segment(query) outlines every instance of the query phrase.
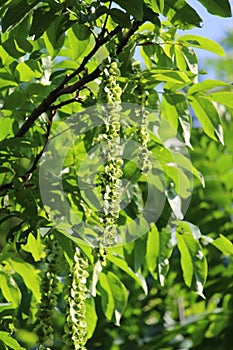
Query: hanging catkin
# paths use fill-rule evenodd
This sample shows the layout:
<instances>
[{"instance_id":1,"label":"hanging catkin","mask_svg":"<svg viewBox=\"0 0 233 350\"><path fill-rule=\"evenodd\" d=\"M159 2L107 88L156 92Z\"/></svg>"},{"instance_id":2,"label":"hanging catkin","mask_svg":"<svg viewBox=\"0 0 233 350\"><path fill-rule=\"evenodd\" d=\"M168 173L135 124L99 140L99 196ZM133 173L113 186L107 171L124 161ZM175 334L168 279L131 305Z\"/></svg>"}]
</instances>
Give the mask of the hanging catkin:
<instances>
[{"instance_id":1,"label":"hanging catkin","mask_svg":"<svg viewBox=\"0 0 233 350\"><path fill-rule=\"evenodd\" d=\"M46 256L44 269L41 273L41 282L40 286L41 294L41 301L38 307L37 317L38 323L35 329L35 331L38 337L38 342L40 345L39 349L49 349L45 344L51 344L53 340L54 336L53 319L53 311L57 304L57 295L58 275L60 268L61 254L61 250L59 245L55 239L49 236L46 240Z\"/></svg>"},{"instance_id":2,"label":"hanging catkin","mask_svg":"<svg viewBox=\"0 0 233 350\"><path fill-rule=\"evenodd\" d=\"M150 141L149 126L148 115L149 117L149 112L146 107L146 102L148 95L148 91L146 91L141 79L142 73L139 65L135 64L134 68L135 72L136 80L136 86L135 91L137 98L138 102L138 106L136 108L136 114L138 127L137 136L137 140L139 144L138 155L138 165L141 171L144 175L148 175L148 174L151 169L152 165L150 160L150 156L151 152L148 148L148 145Z\"/></svg>"},{"instance_id":3,"label":"hanging catkin","mask_svg":"<svg viewBox=\"0 0 233 350\"><path fill-rule=\"evenodd\" d=\"M102 107L101 111L103 119L102 133L99 137L99 141L101 142L101 155L104 160L104 170L99 175L101 192L103 203L103 207L100 216L100 221L103 227L103 231L100 232L99 245L104 247L112 245L117 241L117 222L121 208L120 205L122 190L122 183L121 179L123 173L121 168L123 163L121 156L120 133L121 123L120 116L121 106L120 104L122 91L117 81L117 76L120 76L120 71L117 66L117 62L109 60L102 66L102 81L100 86L99 97L100 102L106 103Z\"/></svg>"},{"instance_id":4,"label":"hanging catkin","mask_svg":"<svg viewBox=\"0 0 233 350\"><path fill-rule=\"evenodd\" d=\"M69 294L67 298L67 315L65 327L64 344L64 350L86 350L85 345L87 337L86 309L85 303L87 290L86 283L89 275L87 271L88 267L88 261L84 258L80 256L80 253L77 247L74 256L74 264L70 274L68 282L69 284Z\"/></svg>"}]
</instances>

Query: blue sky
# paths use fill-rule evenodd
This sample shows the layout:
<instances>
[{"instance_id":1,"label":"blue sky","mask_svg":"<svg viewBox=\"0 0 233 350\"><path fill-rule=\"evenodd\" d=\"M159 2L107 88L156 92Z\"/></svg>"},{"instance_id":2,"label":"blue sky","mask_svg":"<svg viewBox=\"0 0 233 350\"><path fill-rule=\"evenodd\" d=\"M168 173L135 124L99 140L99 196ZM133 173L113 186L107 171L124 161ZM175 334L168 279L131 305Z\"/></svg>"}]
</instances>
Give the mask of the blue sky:
<instances>
[{"instance_id":1,"label":"blue sky","mask_svg":"<svg viewBox=\"0 0 233 350\"><path fill-rule=\"evenodd\" d=\"M216 16L209 14L205 8L201 5L199 1L195 0L188 0L187 2L198 12L200 16L203 20L203 24L202 28L195 28L189 31L181 32L184 34L190 33L203 36L216 41L219 43L222 38L224 37L224 33L231 28L233 30L233 18L224 18ZM215 57L217 56L215 55L203 50L197 50L199 59ZM230 0L231 5L232 9L233 14L233 0Z\"/></svg>"}]
</instances>

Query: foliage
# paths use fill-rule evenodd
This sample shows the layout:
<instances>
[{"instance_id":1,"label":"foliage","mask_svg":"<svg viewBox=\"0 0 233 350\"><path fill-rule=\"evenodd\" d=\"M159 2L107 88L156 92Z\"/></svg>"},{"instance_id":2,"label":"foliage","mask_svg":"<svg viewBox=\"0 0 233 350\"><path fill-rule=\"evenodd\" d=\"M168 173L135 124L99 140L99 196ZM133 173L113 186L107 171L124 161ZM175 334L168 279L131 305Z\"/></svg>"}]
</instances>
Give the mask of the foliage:
<instances>
[{"instance_id":1,"label":"foliage","mask_svg":"<svg viewBox=\"0 0 233 350\"><path fill-rule=\"evenodd\" d=\"M195 35L177 35L177 29L188 29L201 26L202 20L196 10L184 0L91 1L57 0L5 0L0 2L1 25L0 72L1 127L0 132L0 247L0 348L5 349L60 349L64 347L76 349L199 349L231 349L232 301L232 151L232 85L225 81L201 79L195 48L200 48L224 57L223 48L214 41ZM212 14L224 17L231 16L229 0L199 0L201 4ZM193 112L203 128L192 129ZM101 151L96 156L92 150L101 143ZM78 137L73 141L72 127L79 131ZM94 184L91 173L94 167L98 168ZM70 211L64 213L64 203L68 203ZM139 47L142 63L137 61ZM63 156L62 170L57 174ZM67 221L56 224L64 216ZM68 125L68 137L63 128ZM125 148L121 154L121 139ZM57 141L59 133L65 136Z\"/></svg>"}]
</instances>

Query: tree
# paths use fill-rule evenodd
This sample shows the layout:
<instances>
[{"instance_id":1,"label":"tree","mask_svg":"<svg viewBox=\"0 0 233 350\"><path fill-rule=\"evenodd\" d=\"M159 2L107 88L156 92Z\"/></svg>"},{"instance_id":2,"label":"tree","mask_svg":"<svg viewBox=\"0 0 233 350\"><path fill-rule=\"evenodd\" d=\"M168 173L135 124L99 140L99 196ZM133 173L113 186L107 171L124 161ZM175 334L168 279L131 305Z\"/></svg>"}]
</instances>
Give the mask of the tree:
<instances>
[{"instance_id":1,"label":"tree","mask_svg":"<svg viewBox=\"0 0 233 350\"><path fill-rule=\"evenodd\" d=\"M177 35L177 29L185 30L201 24L202 20L196 10L183 0L138 0L133 3L121 1L31 0L4 1L0 3L1 18L0 95L2 106L0 137L0 187L1 205L0 216L1 238L0 292L1 304L0 342L2 349L130 349L182 349L210 348L229 349L231 345L230 325L233 315L229 309L232 304L231 282L232 230L232 144L231 137L232 123L226 119L219 104L232 113L232 86L227 82L216 80L199 81L198 59L194 50L199 47L221 56L225 55L222 47L214 41L195 35ZM226 17L231 16L229 1L200 1L211 14ZM200 121L203 129L193 129L191 110ZM142 63L135 60L139 47Z\"/></svg>"}]
</instances>

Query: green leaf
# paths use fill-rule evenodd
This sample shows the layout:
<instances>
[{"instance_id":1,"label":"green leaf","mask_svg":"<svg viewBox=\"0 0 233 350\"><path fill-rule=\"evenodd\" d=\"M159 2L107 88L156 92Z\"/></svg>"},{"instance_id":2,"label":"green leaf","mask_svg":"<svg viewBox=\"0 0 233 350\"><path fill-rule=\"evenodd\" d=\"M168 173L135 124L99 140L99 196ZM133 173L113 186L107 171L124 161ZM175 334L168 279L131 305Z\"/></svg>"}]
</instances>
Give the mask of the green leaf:
<instances>
[{"instance_id":1,"label":"green leaf","mask_svg":"<svg viewBox=\"0 0 233 350\"><path fill-rule=\"evenodd\" d=\"M109 285L111 289L114 301L114 320L116 325L120 327L120 320L123 313L127 304L128 294L126 287L124 285L116 275L109 271L107 274Z\"/></svg>"},{"instance_id":2,"label":"green leaf","mask_svg":"<svg viewBox=\"0 0 233 350\"><path fill-rule=\"evenodd\" d=\"M202 248L198 240L193 237L192 231L189 227L187 230L187 225L184 226L183 223L180 223L177 228L176 233L178 248L180 252L181 258L181 265L183 273L184 280L186 285L191 288L195 290L201 297L205 298L203 291L203 287L206 281L207 275L207 264L206 259L203 253Z\"/></svg>"},{"instance_id":3,"label":"green leaf","mask_svg":"<svg viewBox=\"0 0 233 350\"><path fill-rule=\"evenodd\" d=\"M38 8L33 12L33 17L29 33L30 36L35 35L35 38L33 39L37 40L45 31L50 25L56 17L55 13L46 6L42 6Z\"/></svg>"},{"instance_id":4,"label":"green leaf","mask_svg":"<svg viewBox=\"0 0 233 350\"><path fill-rule=\"evenodd\" d=\"M176 129L178 128L178 120L183 130L183 134L185 142L188 147L191 147L190 141L191 127L192 118L191 117L189 108L186 96L183 94L168 94L164 93L163 95L162 104L162 110L164 110L163 114L169 121L172 126Z\"/></svg>"},{"instance_id":5,"label":"green leaf","mask_svg":"<svg viewBox=\"0 0 233 350\"><path fill-rule=\"evenodd\" d=\"M132 278L141 286L145 293L146 295L148 292L147 286L144 279L142 281L138 275L138 273L136 273L128 266L126 261L123 259L119 257L109 254L108 254L106 258L109 261L118 267L126 273Z\"/></svg>"},{"instance_id":6,"label":"green leaf","mask_svg":"<svg viewBox=\"0 0 233 350\"><path fill-rule=\"evenodd\" d=\"M23 21L24 18L29 14L31 9L35 6L38 1L39 0L30 1L30 5L24 0L15 0L17 1L12 1L5 14L2 19L2 29L4 33L7 29L11 29L16 26Z\"/></svg>"},{"instance_id":7,"label":"green leaf","mask_svg":"<svg viewBox=\"0 0 233 350\"><path fill-rule=\"evenodd\" d=\"M143 1L141 0L128 1L122 0L115 0L115 1L118 5L124 9L125 9L128 14L133 16L136 20L141 21L143 20Z\"/></svg>"},{"instance_id":8,"label":"green leaf","mask_svg":"<svg viewBox=\"0 0 233 350\"><path fill-rule=\"evenodd\" d=\"M157 267L159 255L160 243L160 235L156 226L154 224L148 234L147 242L146 259L146 263L149 271L154 278L157 279Z\"/></svg>"},{"instance_id":9,"label":"green leaf","mask_svg":"<svg viewBox=\"0 0 233 350\"><path fill-rule=\"evenodd\" d=\"M15 40L13 38L9 38L9 39L2 43L2 45L6 52L11 56L17 59L18 59L26 54L25 53L24 51L19 51L16 47Z\"/></svg>"},{"instance_id":10,"label":"green leaf","mask_svg":"<svg viewBox=\"0 0 233 350\"><path fill-rule=\"evenodd\" d=\"M90 339L92 336L95 330L98 318L96 312L95 306L95 302L93 297L88 297L85 302L86 306L86 313L87 331L87 339Z\"/></svg>"},{"instance_id":11,"label":"green leaf","mask_svg":"<svg viewBox=\"0 0 233 350\"><path fill-rule=\"evenodd\" d=\"M114 311L114 299L113 297L111 288L108 280L107 275L101 272L99 276L99 285L98 289L100 290L101 296L101 303L103 311L105 315L108 320L112 320L113 315Z\"/></svg>"},{"instance_id":12,"label":"green leaf","mask_svg":"<svg viewBox=\"0 0 233 350\"><path fill-rule=\"evenodd\" d=\"M8 332L0 331L0 340L3 341L4 344L8 346L12 349L17 350L19 350L26 349L24 348L13 338L12 337Z\"/></svg>"},{"instance_id":13,"label":"green leaf","mask_svg":"<svg viewBox=\"0 0 233 350\"><path fill-rule=\"evenodd\" d=\"M202 5L206 7L207 11L212 14L215 15L223 17L230 17L232 16L230 3L229 2L228 0L198 0Z\"/></svg>"},{"instance_id":14,"label":"green leaf","mask_svg":"<svg viewBox=\"0 0 233 350\"><path fill-rule=\"evenodd\" d=\"M112 9L107 13L109 13L114 22L118 24L122 27L125 28L129 28L131 24L130 17L127 13L121 10L117 9Z\"/></svg>"},{"instance_id":15,"label":"green leaf","mask_svg":"<svg viewBox=\"0 0 233 350\"><path fill-rule=\"evenodd\" d=\"M182 212L182 203L181 198L176 192L174 188L169 188L165 191L167 198L167 199L172 210L174 214L177 219L182 220L184 216Z\"/></svg>"},{"instance_id":16,"label":"green leaf","mask_svg":"<svg viewBox=\"0 0 233 350\"><path fill-rule=\"evenodd\" d=\"M6 97L4 100L4 104L2 108L12 110L20 107L26 102L27 98L26 94L24 92L18 91L14 91L14 92L7 96Z\"/></svg>"},{"instance_id":17,"label":"green leaf","mask_svg":"<svg viewBox=\"0 0 233 350\"><path fill-rule=\"evenodd\" d=\"M233 245L231 241L227 238L221 234L219 235L221 236L210 243L215 246L218 249L225 255L233 255Z\"/></svg>"},{"instance_id":18,"label":"green leaf","mask_svg":"<svg viewBox=\"0 0 233 350\"><path fill-rule=\"evenodd\" d=\"M223 92L216 92L208 95L209 98L214 101L220 104L222 104L226 106L226 107L233 108L233 92L225 91Z\"/></svg>"},{"instance_id":19,"label":"green leaf","mask_svg":"<svg viewBox=\"0 0 233 350\"><path fill-rule=\"evenodd\" d=\"M94 266L93 268L93 272L91 284L91 292L92 296L96 297L96 287L99 280L99 277L102 270L102 265L100 261L98 260Z\"/></svg>"},{"instance_id":20,"label":"green leaf","mask_svg":"<svg viewBox=\"0 0 233 350\"><path fill-rule=\"evenodd\" d=\"M27 243L24 245L22 247L23 250L28 252L32 254L33 258L36 262L40 261L41 259L45 257L44 245L41 242L40 237L39 235L37 240L32 233L30 233L27 240Z\"/></svg>"},{"instance_id":21,"label":"green leaf","mask_svg":"<svg viewBox=\"0 0 233 350\"><path fill-rule=\"evenodd\" d=\"M155 12L158 13L162 13L164 8L164 0L145 0L144 3Z\"/></svg>"},{"instance_id":22,"label":"green leaf","mask_svg":"<svg viewBox=\"0 0 233 350\"><path fill-rule=\"evenodd\" d=\"M191 106L192 106L197 117L201 123L204 130L206 134L210 137L215 140L217 140L216 136L214 135L216 134L221 143L224 144L223 135L223 131L221 123L220 117L216 108L212 102L207 98L202 96L196 96L190 95L189 97Z\"/></svg>"},{"instance_id":23,"label":"green leaf","mask_svg":"<svg viewBox=\"0 0 233 350\"><path fill-rule=\"evenodd\" d=\"M194 239L198 239L201 238L201 233L199 228L191 223L187 221L183 221L177 226L176 231L180 234L185 234L192 235Z\"/></svg>"},{"instance_id":24,"label":"green leaf","mask_svg":"<svg viewBox=\"0 0 233 350\"><path fill-rule=\"evenodd\" d=\"M225 56L225 53L223 49L219 44L212 40L201 36L195 35L184 35L180 37L179 37L177 41L178 42L182 43L182 45L185 45L202 49L209 51L216 54L217 55L221 56Z\"/></svg>"},{"instance_id":25,"label":"green leaf","mask_svg":"<svg viewBox=\"0 0 233 350\"><path fill-rule=\"evenodd\" d=\"M190 29L194 27L194 26L198 27L202 27L201 26L202 19L201 18L195 10L188 4L187 4L185 0L166 0L164 3L164 12L163 14L168 17L168 19L174 26L179 28L182 29Z\"/></svg>"},{"instance_id":26,"label":"green leaf","mask_svg":"<svg viewBox=\"0 0 233 350\"><path fill-rule=\"evenodd\" d=\"M190 82L190 78L184 73L186 72L181 72L173 70L157 69L151 69L150 72L146 72L142 75L145 76L147 79L149 74L151 76L157 81L164 82L169 82L181 84Z\"/></svg>"},{"instance_id":27,"label":"green leaf","mask_svg":"<svg viewBox=\"0 0 233 350\"><path fill-rule=\"evenodd\" d=\"M155 279L159 278L159 282L163 287L165 283L165 278L168 272L169 268L169 259L172 253L173 248L172 245L172 240L171 233L167 230L163 228L160 233L157 228L154 224L148 234L147 246L146 257L146 262L149 270L151 274Z\"/></svg>"},{"instance_id":28,"label":"green leaf","mask_svg":"<svg viewBox=\"0 0 233 350\"><path fill-rule=\"evenodd\" d=\"M21 62L17 65L16 70L18 71L20 78L21 81L28 81L32 79L40 78L42 74L40 66L38 62L34 60L27 60L29 61Z\"/></svg>"},{"instance_id":29,"label":"green leaf","mask_svg":"<svg viewBox=\"0 0 233 350\"><path fill-rule=\"evenodd\" d=\"M10 303L0 303L0 313L6 310L14 308L13 307L11 303Z\"/></svg>"},{"instance_id":30,"label":"green leaf","mask_svg":"<svg viewBox=\"0 0 233 350\"><path fill-rule=\"evenodd\" d=\"M90 28L85 25L81 24L80 25L76 24L72 26L72 29L75 35L78 39L78 40L83 41L89 39L90 35L91 35L91 31Z\"/></svg>"},{"instance_id":31,"label":"green leaf","mask_svg":"<svg viewBox=\"0 0 233 350\"><path fill-rule=\"evenodd\" d=\"M41 296L40 291L40 287L38 272L29 264L23 261L19 260L15 260L11 259L10 263L16 273L18 273L22 278L26 286L31 290L37 301L40 301Z\"/></svg>"},{"instance_id":32,"label":"green leaf","mask_svg":"<svg viewBox=\"0 0 233 350\"><path fill-rule=\"evenodd\" d=\"M171 233L167 229L163 228L160 233L159 237L160 239L159 248L158 267L158 272L159 280L161 285L164 286L165 282L165 278L168 272L169 268L169 259L171 256L173 250Z\"/></svg>"},{"instance_id":33,"label":"green leaf","mask_svg":"<svg viewBox=\"0 0 233 350\"><path fill-rule=\"evenodd\" d=\"M190 87L188 92L189 94L193 94L197 92L210 90L216 88L220 86L229 86L229 84L222 81L216 80L208 80L208 79L202 82L198 83L197 83L193 85Z\"/></svg>"},{"instance_id":34,"label":"green leaf","mask_svg":"<svg viewBox=\"0 0 233 350\"><path fill-rule=\"evenodd\" d=\"M20 303L21 299L21 293L15 281L12 276L5 274L7 273L0 272L0 288L2 292L3 295L8 302L11 302L13 308L17 308Z\"/></svg>"},{"instance_id":35,"label":"green leaf","mask_svg":"<svg viewBox=\"0 0 233 350\"><path fill-rule=\"evenodd\" d=\"M101 292L101 302L103 310L107 319L110 320L114 320L115 324L119 326L120 319L125 308L127 303L128 294L126 288L116 275L109 271L106 276L104 273L100 273L99 280Z\"/></svg>"}]
</instances>

